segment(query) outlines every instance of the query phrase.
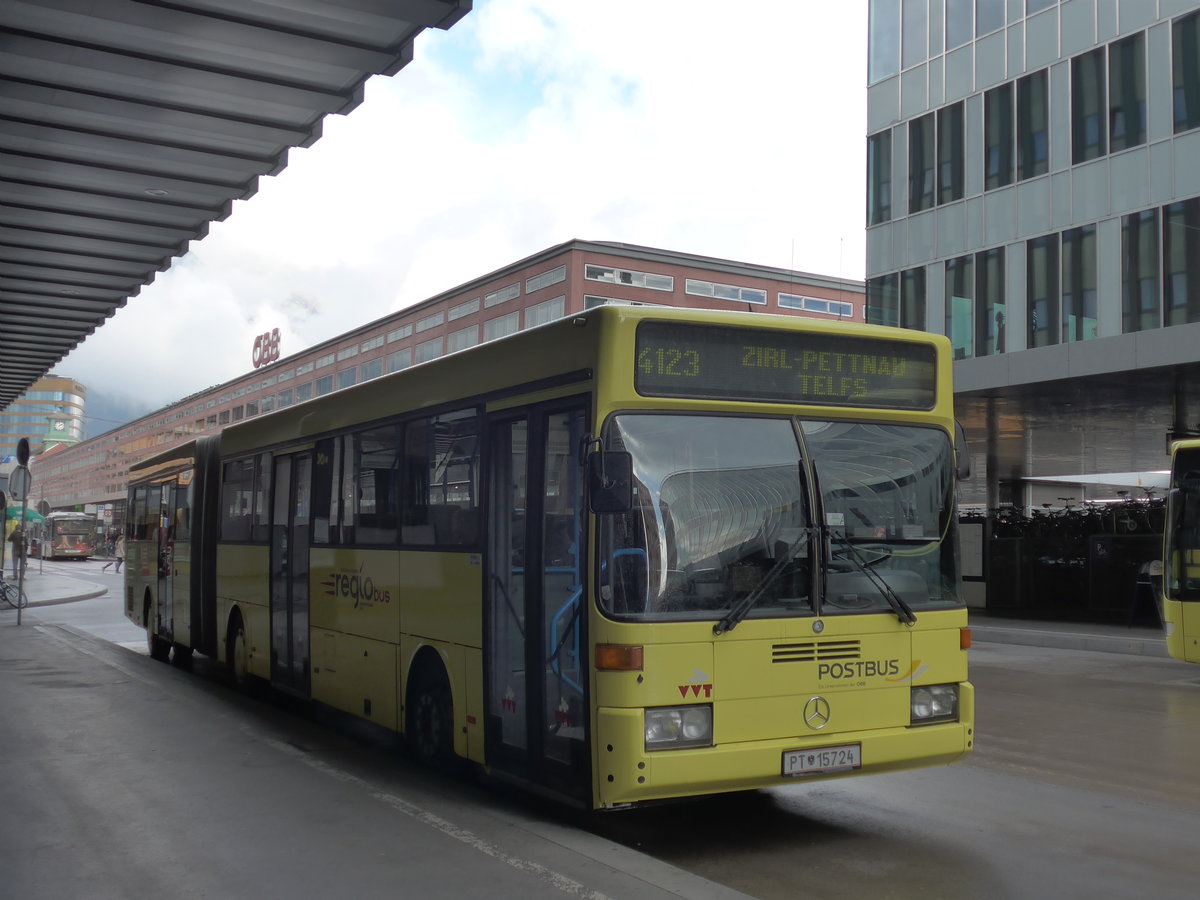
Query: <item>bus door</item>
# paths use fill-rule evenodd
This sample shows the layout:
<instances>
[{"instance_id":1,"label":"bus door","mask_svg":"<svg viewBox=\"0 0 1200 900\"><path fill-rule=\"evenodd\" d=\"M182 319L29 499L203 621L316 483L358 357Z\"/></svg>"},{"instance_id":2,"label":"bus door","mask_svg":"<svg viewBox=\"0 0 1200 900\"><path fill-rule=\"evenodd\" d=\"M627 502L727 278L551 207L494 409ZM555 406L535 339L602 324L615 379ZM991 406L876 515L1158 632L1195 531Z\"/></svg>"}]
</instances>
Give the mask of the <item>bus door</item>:
<instances>
[{"instance_id":1,"label":"bus door","mask_svg":"<svg viewBox=\"0 0 1200 900\"><path fill-rule=\"evenodd\" d=\"M487 677L487 745L490 764L579 799L590 800L591 770L588 749L588 679L585 625L587 618L583 549L583 489L579 453L587 415L582 405L565 408L559 403L525 410L494 421L490 429L490 482L488 566L484 654Z\"/></svg>"},{"instance_id":2,"label":"bus door","mask_svg":"<svg viewBox=\"0 0 1200 900\"><path fill-rule=\"evenodd\" d=\"M171 481L161 485L157 556L158 582L157 592L160 634L169 634L173 642L191 647L192 630L190 594L188 579L190 568L190 548L189 485Z\"/></svg>"},{"instance_id":3,"label":"bus door","mask_svg":"<svg viewBox=\"0 0 1200 900\"><path fill-rule=\"evenodd\" d=\"M310 690L309 649L309 556L311 516L312 453L304 453L275 457L273 482L274 494L271 527L271 599L270 603L271 637L271 685L288 692L307 696Z\"/></svg>"},{"instance_id":4,"label":"bus door","mask_svg":"<svg viewBox=\"0 0 1200 900\"><path fill-rule=\"evenodd\" d=\"M174 538L172 526L176 486L172 481L159 485L159 516L156 553L157 564L157 596L158 634L171 636L172 641L179 641L175 630L177 624L174 607L174 583L172 559Z\"/></svg>"}]
</instances>

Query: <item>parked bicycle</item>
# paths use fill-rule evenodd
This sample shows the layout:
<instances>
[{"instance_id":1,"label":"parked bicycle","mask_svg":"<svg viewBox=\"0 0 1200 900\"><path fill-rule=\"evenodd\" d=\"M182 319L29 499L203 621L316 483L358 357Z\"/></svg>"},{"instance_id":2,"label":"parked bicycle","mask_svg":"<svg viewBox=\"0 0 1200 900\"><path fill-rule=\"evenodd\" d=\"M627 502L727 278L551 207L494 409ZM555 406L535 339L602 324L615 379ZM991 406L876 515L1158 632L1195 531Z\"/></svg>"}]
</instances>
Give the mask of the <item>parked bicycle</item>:
<instances>
[{"instance_id":1,"label":"parked bicycle","mask_svg":"<svg viewBox=\"0 0 1200 900\"><path fill-rule=\"evenodd\" d=\"M18 585L7 581L0 575L0 605L13 609L28 608L28 599L26 594L22 591L20 591Z\"/></svg>"}]
</instances>

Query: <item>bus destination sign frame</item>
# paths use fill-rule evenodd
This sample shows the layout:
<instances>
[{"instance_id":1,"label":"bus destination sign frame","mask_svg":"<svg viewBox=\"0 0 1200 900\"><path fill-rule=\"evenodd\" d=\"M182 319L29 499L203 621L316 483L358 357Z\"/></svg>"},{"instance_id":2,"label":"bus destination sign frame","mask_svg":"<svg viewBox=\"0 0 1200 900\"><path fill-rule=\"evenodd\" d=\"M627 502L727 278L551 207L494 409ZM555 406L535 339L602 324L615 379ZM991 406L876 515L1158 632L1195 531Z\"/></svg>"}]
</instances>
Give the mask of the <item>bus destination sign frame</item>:
<instances>
[{"instance_id":1,"label":"bus destination sign frame","mask_svg":"<svg viewBox=\"0 0 1200 900\"><path fill-rule=\"evenodd\" d=\"M863 336L656 321L640 322L636 337L634 386L639 395L683 399L711 399L860 408L880 408L927 411L934 409L937 398L936 348L927 343Z\"/></svg>"}]
</instances>

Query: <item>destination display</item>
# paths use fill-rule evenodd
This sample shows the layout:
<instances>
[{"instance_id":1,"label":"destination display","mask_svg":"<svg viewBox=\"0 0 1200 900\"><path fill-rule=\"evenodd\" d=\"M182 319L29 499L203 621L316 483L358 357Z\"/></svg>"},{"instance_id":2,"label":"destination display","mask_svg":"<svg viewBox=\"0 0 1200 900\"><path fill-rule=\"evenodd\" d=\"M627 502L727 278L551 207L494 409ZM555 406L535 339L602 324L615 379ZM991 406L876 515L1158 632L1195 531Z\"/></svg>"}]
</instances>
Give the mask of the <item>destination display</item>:
<instances>
[{"instance_id":1,"label":"destination display","mask_svg":"<svg viewBox=\"0 0 1200 900\"><path fill-rule=\"evenodd\" d=\"M936 399L936 357L933 345L868 337L648 321L638 326L636 346L635 389L643 396L722 399L834 406L932 410Z\"/></svg>"}]
</instances>

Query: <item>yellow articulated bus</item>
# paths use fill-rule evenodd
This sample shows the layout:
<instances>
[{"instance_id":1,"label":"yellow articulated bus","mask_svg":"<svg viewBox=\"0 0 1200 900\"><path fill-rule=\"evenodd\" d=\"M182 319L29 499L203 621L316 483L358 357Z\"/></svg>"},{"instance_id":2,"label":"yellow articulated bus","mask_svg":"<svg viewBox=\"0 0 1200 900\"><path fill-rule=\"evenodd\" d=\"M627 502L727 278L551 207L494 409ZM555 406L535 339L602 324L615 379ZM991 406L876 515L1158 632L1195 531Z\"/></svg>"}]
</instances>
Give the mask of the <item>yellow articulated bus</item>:
<instances>
[{"instance_id":1,"label":"yellow articulated bus","mask_svg":"<svg viewBox=\"0 0 1200 900\"><path fill-rule=\"evenodd\" d=\"M253 679L402 732L418 758L431 763L470 759L495 775L591 809L950 763L973 749L973 688L967 680L968 617L959 590L955 481L964 455L953 418L949 347L945 338L918 332L757 314L609 306L580 314L244 422L149 459L131 471L126 613L146 629L152 656L186 658L195 650L226 663L235 683Z\"/></svg>"},{"instance_id":2,"label":"yellow articulated bus","mask_svg":"<svg viewBox=\"0 0 1200 900\"><path fill-rule=\"evenodd\" d=\"M1200 440L1177 441L1172 447L1172 461L1163 554L1163 618L1168 652L1172 657L1189 662L1200 662Z\"/></svg>"}]
</instances>

